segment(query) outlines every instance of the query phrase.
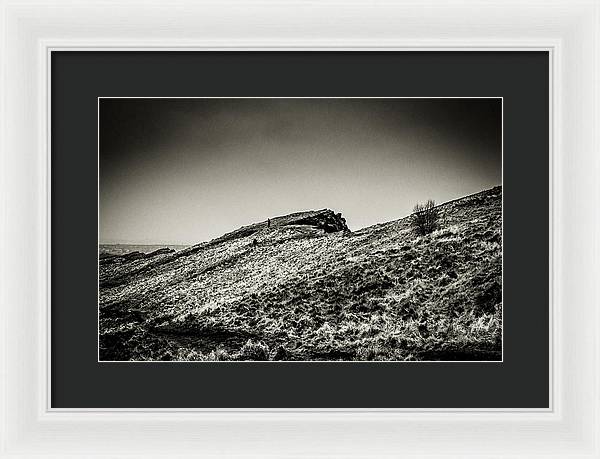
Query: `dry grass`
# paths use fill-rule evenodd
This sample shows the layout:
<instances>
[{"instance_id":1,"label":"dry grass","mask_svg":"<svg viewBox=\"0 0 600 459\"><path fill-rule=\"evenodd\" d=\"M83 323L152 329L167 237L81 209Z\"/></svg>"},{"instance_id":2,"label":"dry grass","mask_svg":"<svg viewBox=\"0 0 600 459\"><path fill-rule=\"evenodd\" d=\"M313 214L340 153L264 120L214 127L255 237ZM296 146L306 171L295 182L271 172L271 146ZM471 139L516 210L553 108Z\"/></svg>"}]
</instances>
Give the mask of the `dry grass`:
<instances>
[{"instance_id":1,"label":"dry grass","mask_svg":"<svg viewBox=\"0 0 600 459\"><path fill-rule=\"evenodd\" d=\"M435 360L500 359L502 321L501 274L501 191L499 187L439 207L439 229L425 236L416 236L410 229L410 217L349 233L340 232L328 233L313 226L292 224L250 227L215 243L203 244L179 253L162 255L153 258L101 265L100 314L101 359L106 360Z\"/></svg>"}]
</instances>

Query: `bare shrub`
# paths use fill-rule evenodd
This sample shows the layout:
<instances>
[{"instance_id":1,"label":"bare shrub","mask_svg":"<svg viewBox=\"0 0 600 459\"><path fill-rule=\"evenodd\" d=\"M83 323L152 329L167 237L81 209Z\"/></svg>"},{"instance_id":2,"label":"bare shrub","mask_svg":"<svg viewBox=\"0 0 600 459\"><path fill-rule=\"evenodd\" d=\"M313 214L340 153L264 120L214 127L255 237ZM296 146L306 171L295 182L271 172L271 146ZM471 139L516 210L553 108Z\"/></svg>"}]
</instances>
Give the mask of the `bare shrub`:
<instances>
[{"instance_id":1,"label":"bare shrub","mask_svg":"<svg viewBox=\"0 0 600 459\"><path fill-rule=\"evenodd\" d=\"M438 227L439 214L434 201L430 199L424 204L417 203L413 209L413 214L411 224L414 231L419 235L423 236L435 231Z\"/></svg>"}]
</instances>

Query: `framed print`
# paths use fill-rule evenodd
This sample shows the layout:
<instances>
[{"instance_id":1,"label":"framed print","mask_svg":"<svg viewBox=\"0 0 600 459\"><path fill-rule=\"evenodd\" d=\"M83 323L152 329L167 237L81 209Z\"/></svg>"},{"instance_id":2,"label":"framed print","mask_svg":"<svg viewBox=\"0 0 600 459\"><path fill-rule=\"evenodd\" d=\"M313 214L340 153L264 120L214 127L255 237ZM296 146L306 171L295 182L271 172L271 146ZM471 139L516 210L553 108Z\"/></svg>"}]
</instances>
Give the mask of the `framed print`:
<instances>
[{"instance_id":1,"label":"framed print","mask_svg":"<svg viewBox=\"0 0 600 459\"><path fill-rule=\"evenodd\" d=\"M548 208L532 208L517 197L526 190L535 201L548 200L548 52L199 52L51 52L51 64L53 209L53 249L66 263L52 273L50 401L53 408L241 408L302 409L511 408L548 409L550 405L549 357ZM424 97L431 85L421 79L427 73L447 73L443 96ZM230 90L229 74L246 74L248 82L236 85L239 96L218 96ZM449 391L434 391L431 383L444 378ZM244 379L249 392L237 392L231 384ZM517 314L504 303L529 305ZM78 225L64 225L70 215L78 215ZM317 82L304 77L318 71L324 74ZM520 380L520 391L506 389L514 380ZM476 384L464 385L465 374ZM195 390L200 379L206 391ZM396 390L401 379L407 391ZM105 75L129 75L112 80ZM508 180L513 192L503 192ZM132 372L136 362L145 369ZM96 155L80 154L96 148ZM504 155L508 148L520 154Z\"/></svg>"},{"instance_id":2,"label":"framed print","mask_svg":"<svg viewBox=\"0 0 600 459\"><path fill-rule=\"evenodd\" d=\"M437 2L416 5L325 2L321 4L206 2L148 3L142 11L136 2L69 4L56 0L43 3L3 3L1 188L3 192L1 238L2 320L0 453L2 457L82 455L172 457L319 457L475 456L492 457L600 457L598 380L597 243L597 162L599 4L593 1L520 4Z\"/></svg>"}]
</instances>

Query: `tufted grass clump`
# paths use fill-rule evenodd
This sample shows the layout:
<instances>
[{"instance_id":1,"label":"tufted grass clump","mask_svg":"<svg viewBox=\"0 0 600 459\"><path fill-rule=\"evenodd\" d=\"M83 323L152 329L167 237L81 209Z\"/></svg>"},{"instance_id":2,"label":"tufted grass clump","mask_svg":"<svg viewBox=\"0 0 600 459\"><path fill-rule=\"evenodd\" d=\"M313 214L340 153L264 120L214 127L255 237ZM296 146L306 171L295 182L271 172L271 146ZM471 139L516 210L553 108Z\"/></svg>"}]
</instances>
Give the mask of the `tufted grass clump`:
<instances>
[{"instance_id":1,"label":"tufted grass clump","mask_svg":"<svg viewBox=\"0 0 600 459\"><path fill-rule=\"evenodd\" d=\"M239 352L239 360L264 361L269 361L269 348L266 344L261 341L254 342L252 339L248 339L248 340L242 347Z\"/></svg>"}]
</instances>

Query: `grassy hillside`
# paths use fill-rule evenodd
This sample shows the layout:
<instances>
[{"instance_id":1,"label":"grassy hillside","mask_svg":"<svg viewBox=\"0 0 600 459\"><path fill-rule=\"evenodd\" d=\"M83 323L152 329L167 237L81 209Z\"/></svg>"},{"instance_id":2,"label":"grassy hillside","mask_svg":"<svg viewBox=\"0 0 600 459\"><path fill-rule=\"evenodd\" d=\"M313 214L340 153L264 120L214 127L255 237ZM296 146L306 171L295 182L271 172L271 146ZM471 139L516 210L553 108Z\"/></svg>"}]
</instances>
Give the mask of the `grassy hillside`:
<instances>
[{"instance_id":1,"label":"grassy hillside","mask_svg":"<svg viewBox=\"0 0 600 459\"><path fill-rule=\"evenodd\" d=\"M502 304L502 188L498 187L439 206L440 228L427 236L418 236L411 230L409 217L352 232L348 231L341 215L328 210L299 213L244 227L214 240L176 252L166 250L140 256L111 257L100 260L100 359L105 360L497 360L501 359Z\"/></svg>"}]
</instances>

